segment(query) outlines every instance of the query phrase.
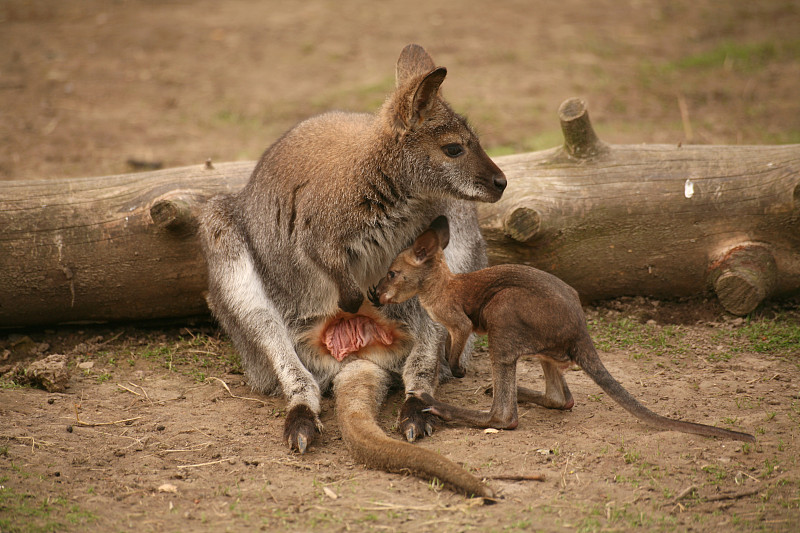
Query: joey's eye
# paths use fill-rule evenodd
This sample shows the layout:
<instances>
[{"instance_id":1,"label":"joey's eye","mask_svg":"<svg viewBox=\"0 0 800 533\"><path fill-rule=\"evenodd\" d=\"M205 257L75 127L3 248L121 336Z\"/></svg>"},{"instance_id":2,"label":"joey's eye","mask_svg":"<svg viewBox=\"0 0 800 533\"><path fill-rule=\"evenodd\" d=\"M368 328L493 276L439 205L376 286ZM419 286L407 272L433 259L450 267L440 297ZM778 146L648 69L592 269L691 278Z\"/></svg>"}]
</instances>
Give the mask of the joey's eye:
<instances>
[{"instance_id":1,"label":"joey's eye","mask_svg":"<svg viewBox=\"0 0 800 533\"><path fill-rule=\"evenodd\" d=\"M391 270L390 270L387 275L387 278L391 280L392 279L396 276L396 272Z\"/></svg>"},{"instance_id":2,"label":"joey's eye","mask_svg":"<svg viewBox=\"0 0 800 533\"><path fill-rule=\"evenodd\" d=\"M458 157L464 153L464 149L462 145L457 143L453 143L442 146L441 148L445 155L451 158L455 158Z\"/></svg>"}]
</instances>

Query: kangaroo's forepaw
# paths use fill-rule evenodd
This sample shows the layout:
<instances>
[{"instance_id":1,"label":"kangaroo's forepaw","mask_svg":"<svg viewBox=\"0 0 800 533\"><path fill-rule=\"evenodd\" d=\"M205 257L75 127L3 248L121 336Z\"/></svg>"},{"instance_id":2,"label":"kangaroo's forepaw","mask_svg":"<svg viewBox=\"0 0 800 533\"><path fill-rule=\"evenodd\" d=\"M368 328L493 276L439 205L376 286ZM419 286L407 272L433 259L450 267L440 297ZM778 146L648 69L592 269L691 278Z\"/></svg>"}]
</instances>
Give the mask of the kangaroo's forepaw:
<instances>
[{"instance_id":1,"label":"kangaroo's forepaw","mask_svg":"<svg viewBox=\"0 0 800 533\"><path fill-rule=\"evenodd\" d=\"M426 435L431 436L434 430L436 423L436 417L431 413L427 412L428 405L417 397L416 393L407 397L401 409L399 417L398 429L408 442L412 442Z\"/></svg>"},{"instance_id":2,"label":"kangaroo's forepaw","mask_svg":"<svg viewBox=\"0 0 800 533\"><path fill-rule=\"evenodd\" d=\"M291 450L304 454L308 447L314 439L317 431L321 431L322 426L316 414L306 405L302 404L298 404L291 409L287 414L284 426L284 440L288 445Z\"/></svg>"}]
</instances>

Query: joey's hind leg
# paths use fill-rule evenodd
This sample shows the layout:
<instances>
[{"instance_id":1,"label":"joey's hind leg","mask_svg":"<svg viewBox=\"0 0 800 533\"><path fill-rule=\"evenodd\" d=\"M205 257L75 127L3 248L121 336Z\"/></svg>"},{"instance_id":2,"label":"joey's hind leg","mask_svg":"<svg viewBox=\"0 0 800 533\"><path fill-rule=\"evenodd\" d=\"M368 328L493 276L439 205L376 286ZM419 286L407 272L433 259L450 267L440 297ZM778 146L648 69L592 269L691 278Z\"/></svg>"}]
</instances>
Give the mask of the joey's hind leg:
<instances>
[{"instance_id":1,"label":"joey's hind leg","mask_svg":"<svg viewBox=\"0 0 800 533\"><path fill-rule=\"evenodd\" d=\"M516 364L499 364L493 363L493 388L495 392L491 409L487 411L473 410L439 401L435 399L429 394L422 394L416 395L420 400L428 405L428 411L446 421L455 422L482 428L515 429L518 424L516 376L515 374Z\"/></svg>"},{"instance_id":2,"label":"joey's hind leg","mask_svg":"<svg viewBox=\"0 0 800 533\"><path fill-rule=\"evenodd\" d=\"M535 403L547 408L568 410L574 406L574 400L570 392L561 370L558 365L548 360L541 359L541 363L544 373L546 384L544 393L530 389L521 386L517 388L518 397L518 401Z\"/></svg>"}]
</instances>

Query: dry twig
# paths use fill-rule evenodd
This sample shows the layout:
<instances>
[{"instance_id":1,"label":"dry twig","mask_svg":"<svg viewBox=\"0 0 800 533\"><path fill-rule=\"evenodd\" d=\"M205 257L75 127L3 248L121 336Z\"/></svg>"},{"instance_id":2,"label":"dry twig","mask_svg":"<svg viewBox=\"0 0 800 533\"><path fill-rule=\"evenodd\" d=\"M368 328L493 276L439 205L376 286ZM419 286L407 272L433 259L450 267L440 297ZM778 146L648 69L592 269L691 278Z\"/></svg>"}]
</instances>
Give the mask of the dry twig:
<instances>
[{"instance_id":1,"label":"dry twig","mask_svg":"<svg viewBox=\"0 0 800 533\"><path fill-rule=\"evenodd\" d=\"M707 502L718 501L737 499L742 498L756 494L764 489L761 487L757 487L749 490L731 494L722 494L708 497L704 498Z\"/></svg>"},{"instance_id":2,"label":"dry twig","mask_svg":"<svg viewBox=\"0 0 800 533\"><path fill-rule=\"evenodd\" d=\"M695 491L696 491L698 487L694 484L689 486L683 490L675 497L674 501L677 502L685 498L690 495Z\"/></svg>"},{"instance_id":3,"label":"dry twig","mask_svg":"<svg viewBox=\"0 0 800 533\"><path fill-rule=\"evenodd\" d=\"M75 425L82 427L93 427L119 424L128 423L143 418L140 416L128 419L124 419L110 422L86 422L81 420L79 416L77 404L73 404L75 415L76 420Z\"/></svg>"},{"instance_id":4,"label":"dry twig","mask_svg":"<svg viewBox=\"0 0 800 533\"><path fill-rule=\"evenodd\" d=\"M232 397L238 399L253 401L258 402L264 405L268 405L268 402L255 398L245 397L234 395L227 384L221 379L213 376L206 379L212 379L220 382L226 390L230 395Z\"/></svg>"},{"instance_id":5,"label":"dry twig","mask_svg":"<svg viewBox=\"0 0 800 533\"><path fill-rule=\"evenodd\" d=\"M235 459L234 457L226 458L214 461L196 464L182 465L178 465L177 468L181 469L208 466L230 461L231 459Z\"/></svg>"},{"instance_id":6,"label":"dry twig","mask_svg":"<svg viewBox=\"0 0 800 533\"><path fill-rule=\"evenodd\" d=\"M536 474L532 475L506 475L486 476L487 479L507 481L546 481L545 475L541 474Z\"/></svg>"}]
</instances>

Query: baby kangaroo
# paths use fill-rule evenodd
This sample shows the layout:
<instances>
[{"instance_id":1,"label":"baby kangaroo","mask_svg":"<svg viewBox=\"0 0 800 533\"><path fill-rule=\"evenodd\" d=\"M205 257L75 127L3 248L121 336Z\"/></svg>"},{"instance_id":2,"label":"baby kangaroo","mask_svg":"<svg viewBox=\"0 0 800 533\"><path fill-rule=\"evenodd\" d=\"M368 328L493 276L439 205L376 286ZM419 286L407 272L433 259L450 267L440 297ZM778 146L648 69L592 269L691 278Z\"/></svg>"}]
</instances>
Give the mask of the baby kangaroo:
<instances>
[{"instance_id":1,"label":"baby kangaroo","mask_svg":"<svg viewBox=\"0 0 800 533\"><path fill-rule=\"evenodd\" d=\"M422 306L434 320L444 325L449 333L447 358L454 375L463 376L464 372L459 363L459 357L471 332L487 333L493 376L493 404L489 412L473 410L440 402L427 393L417 393L418 397L430 406L429 411L447 421L457 421L480 427L514 428L518 425L517 400L532 402L548 408L572 409L574 401L563 376L563 371L575 362L614 400L639 419L659 429L754 442L752 435L706 425L670 419L650 411L629 394L609 373L600 360L589 335L577 292L555 276L525 265L500 265L464 274L452 274L443 258L443 250L449 242L449 226L446 217L441 216L406 249L395 258L388 273L370 296L382 305L403 302L417 295ZM516 363L521 355L535 355L542 365L547 386L544 393L516 385Z\"/></svg>"}]
</instances>

